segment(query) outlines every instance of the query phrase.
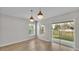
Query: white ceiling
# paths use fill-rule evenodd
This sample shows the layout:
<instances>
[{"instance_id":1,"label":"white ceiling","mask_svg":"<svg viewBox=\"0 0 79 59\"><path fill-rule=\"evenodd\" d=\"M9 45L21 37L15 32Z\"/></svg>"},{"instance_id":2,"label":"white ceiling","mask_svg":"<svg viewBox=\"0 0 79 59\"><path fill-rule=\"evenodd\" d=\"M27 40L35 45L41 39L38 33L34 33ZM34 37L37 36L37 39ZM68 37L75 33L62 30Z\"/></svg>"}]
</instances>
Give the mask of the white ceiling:
<instances>
[{"instance_id":1,"label":"white ceiling","mask_svg":"<svg viewBox=\"0 0 79 59\"><path fill-rule=\"evenodd\" d=\"M62 15L62 14L66 13L77 10L79 9L78 7L44 7L40 8L36 7L0 7L0 13L7 15L12 16L23 18L28 18L31 14L30 10L32 9L33 11L33 15L35 18L37 14L39 10L40 9L41 9L45 16L45 18L53 17L58 15Z\"/></svg>"}]
</instances>

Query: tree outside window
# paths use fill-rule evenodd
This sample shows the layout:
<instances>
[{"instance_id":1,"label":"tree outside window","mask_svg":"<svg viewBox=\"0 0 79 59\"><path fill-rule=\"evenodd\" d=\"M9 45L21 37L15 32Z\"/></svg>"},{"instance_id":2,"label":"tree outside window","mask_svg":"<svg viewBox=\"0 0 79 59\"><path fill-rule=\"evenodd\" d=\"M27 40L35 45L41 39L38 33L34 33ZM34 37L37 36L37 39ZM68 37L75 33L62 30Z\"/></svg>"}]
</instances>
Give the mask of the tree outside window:
<instances>
[{"instance_id":1,"label":"tree outside window","mask_svg":"<svg viewBox=\"0 0 79 59\"><path fill-rule=\"evenodd\" d=\"M60 23L52 24L52 31L53 29L52 33L53 33L52 37L56 39L58 39L70 41L74 41L74 22L62 22L64 23Z\"/></svg>"}]
</instances>

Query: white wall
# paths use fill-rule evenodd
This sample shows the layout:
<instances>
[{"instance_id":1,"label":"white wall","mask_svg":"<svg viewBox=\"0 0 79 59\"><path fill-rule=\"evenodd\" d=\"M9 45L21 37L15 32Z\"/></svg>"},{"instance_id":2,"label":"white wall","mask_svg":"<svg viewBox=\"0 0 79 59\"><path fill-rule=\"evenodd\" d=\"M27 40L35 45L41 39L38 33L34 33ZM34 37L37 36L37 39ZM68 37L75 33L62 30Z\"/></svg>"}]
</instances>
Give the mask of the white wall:
<instances>
[{"instance_id":1,"label":"white wall","mask_svg":"<svg viewBox=\"0 0 79 59\"><path fill-rule=\"evenodd\" d=\"M34 37L35 36L29 36L28 31L28 25L29 21L27 20L25 23L25 19L21 19L16 17L13 17L5 15L0 14L0 46L4 46L10 44L11 44L25 40L27 40ZM51 35L52 34L51 31L51 27L52 23L59 22L68 21L74 19L75 19L75 49L79 49L79 11L75 11L77 12L66 13L68 14L61 15L54 17L49 18L45 20L40 21L39 25L40 24L45 24L45 30L46 28L45 32L46 30L45 34L41 35L40 34L38 35L40 39L48 41L51 41L52 40Z\"/></svg>"},{"instance_id":2,"label":"white wall","mask_svg":"<svg viewBox=\"0 0 79 59\"><path fill-rule=\"evenodd\" d=\"M46 33L44 35L40 35L39 33L39 38L47 41L51 41L52 40L51 35L52 34L51 29L52 23L61 22L66 21L70 21L74 19L76 20L74 20L75 24L75 49L79 49L79 10L72 12L61 15L49 18L45 20L40 21L40 24L45 24Z\"/></svg>"},{"instance_id":3,"label":"white wall","mask_svg":"<svg viewBox=\"0 0 79 59\"><path fill-rule=\"evenodd\" d=\"M29 36L28 31L28 25L29 21L25 19L21 19L16 17L9 16L0 14L0 47L3 46L10 44L16 43L22 41L27 40L34 37L35 36L31 37L33 36Z\"/></svg>"},{"instance_id":4,"label":"white wall","mask_svg":"<svg viewBox=\"0 0 79 59\"><path fill-rule=\"evenodd\" d=\"M47 22L47 20L46 21L43 20L39 23L39 29L41 27L41 25L45 25L45 33L44 34L40 34L40 32L39 33L38 37L43 40L50 41L50 32L49 29L50 29L50 26L51 26L50 23ZM40 31L40 30L39 31Z\"/></svg>"}]
</instances>

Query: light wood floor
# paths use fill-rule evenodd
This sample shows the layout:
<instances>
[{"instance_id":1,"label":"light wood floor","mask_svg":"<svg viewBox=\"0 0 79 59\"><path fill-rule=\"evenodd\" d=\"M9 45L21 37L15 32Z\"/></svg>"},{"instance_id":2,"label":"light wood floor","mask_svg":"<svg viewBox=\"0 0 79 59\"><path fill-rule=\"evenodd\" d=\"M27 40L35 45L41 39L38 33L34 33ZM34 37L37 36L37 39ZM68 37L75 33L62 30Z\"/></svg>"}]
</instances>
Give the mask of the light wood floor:
<instances>
[{"instance_id":1,"label":"light wood floor","mask_svg":"<svg viewBox=\"0 0 79 59\"><path fill-rule=\"evenodd\" d=\"M73 51L73 48L68 47L54 43L52 44L49 42L37 39L32 39L27 41L26 41L14 44L2 47L0 47L0 51Z\"/></svg>"}]
</instances>

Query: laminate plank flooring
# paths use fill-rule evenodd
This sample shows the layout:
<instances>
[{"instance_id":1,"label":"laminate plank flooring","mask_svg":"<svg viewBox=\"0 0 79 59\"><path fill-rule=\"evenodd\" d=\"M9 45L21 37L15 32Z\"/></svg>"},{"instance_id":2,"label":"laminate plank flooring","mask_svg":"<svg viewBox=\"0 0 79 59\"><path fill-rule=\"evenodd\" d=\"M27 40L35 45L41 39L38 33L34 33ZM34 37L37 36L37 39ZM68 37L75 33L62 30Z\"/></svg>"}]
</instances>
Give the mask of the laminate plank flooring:
<instances>
[{"instance_id":1,"label":"laminate plank flooring","mask_svg":"<svg viewBox=\"0 0 79 59\"><path fill-rule=\"evenodd\" d=\"M73 48L68 47L61 45L61 46L58 44L54 43L52 44L49 42L38 39L32 39L30 40L21 42L14 44L2 47L0 47L0 51L73 51Z\"/></svg>"}]
</instances>

